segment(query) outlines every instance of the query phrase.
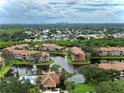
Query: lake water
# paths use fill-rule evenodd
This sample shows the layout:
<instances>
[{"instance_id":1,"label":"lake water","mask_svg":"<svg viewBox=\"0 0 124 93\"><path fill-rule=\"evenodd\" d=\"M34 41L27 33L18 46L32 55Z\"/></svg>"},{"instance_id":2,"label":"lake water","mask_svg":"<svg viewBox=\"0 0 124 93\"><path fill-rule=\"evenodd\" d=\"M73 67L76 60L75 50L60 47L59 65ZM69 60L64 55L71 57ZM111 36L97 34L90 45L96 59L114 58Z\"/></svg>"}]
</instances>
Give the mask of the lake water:
<instances>
[{"instance_id":1,"label":"lake water","mask_svg":"<svg viewBox=\"0 0 124 93\"><path fill-rule=\"evenodd\" d=\"M34 74L33 70L33 66L27 66L23 65L21 66L13 66L7 75L7 76L12 75L14 75L18 72L19 75L22 76L33 75L42 74L46 73L49 67L47 66L45 66L37 67L37 69Z\"/></svg>"},{"instance_id":2,"label":"lake water","mask_svg":"<svg viewBox=\"0 0 124 93\"><path fill-rule=\"evenodd\" d=\"M60 56L54 56L51 58L55 61L54 64L50 64L52 65L56 64L60 66L66 70L66 71L71 73L76 72L78 72L80 68L78 67L74 67L73 65L69 65L64 57Z\"/></svg>"},{"instance_id":3,"label":"lake water","mask_svg":"<svg viewBox=\"0 0 124 93\"><path fill-rule=\"evenodd\" d=\"M80 69L80 67L74 67L73 65L69 65L64 57L60 56L53 56L52 59L56 61L55 62L54 64L50 64L52 65L56 64L60 66L66 70L67 72L74 73L74 72L77 73L77 74L73 76L69 79L68 80L74 81L76 83L84 83L85 81L84 76L78 73Z\"/></svg>"},{"instance_id":4,"label":"lake water","mask_svg":"<svg viewBox=\"0 0 124 93\"><path fill-rule=\"evenodd\" d=\"M51 66L55 64L59 65L60 66L66 70L67 72L74 73L74 72L77 73L77 74L72 77L69 79L68 80L74 81L76 83L84 83L85 79L84 78L81 74L78 73L79 72L80 68L81 67L74 67L73 65L69 65L66 60L63 56L61 56L55 55L57 56L52 56L52 58L55 62L54 63L50 65ZM20 76L27 76L32 75L43 74L47 72L49 68L49 66L46 66L37 67L37 71L35 71L35 74L34 74L32 70L33 68L33 66L26 66L22 65L24 66L13 66L12 68L7 75L16 75L17 71L18 72Z\"/></svg>"}]
</instances>

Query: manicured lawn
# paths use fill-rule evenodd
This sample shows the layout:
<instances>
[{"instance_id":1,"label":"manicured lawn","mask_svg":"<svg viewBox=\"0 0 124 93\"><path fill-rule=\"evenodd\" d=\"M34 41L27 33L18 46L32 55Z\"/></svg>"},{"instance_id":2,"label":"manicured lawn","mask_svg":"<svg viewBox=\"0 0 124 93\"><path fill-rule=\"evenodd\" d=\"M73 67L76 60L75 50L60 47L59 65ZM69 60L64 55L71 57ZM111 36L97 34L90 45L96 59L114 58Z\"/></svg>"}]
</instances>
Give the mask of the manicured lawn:
<instances>
[{"instance_id":1,"label":"manicured lawn","mask_svg":"<svg viewBox=\"0 0 124 93\"><path fill-rule=\"evenodd\" d=\"M118 84L123 86L124 84L124 80L118 80L113 82L117 83L118 83Z\"/></svg>"},{"instance_id":2,"label":"manicured lawn","mask_svg":"<svg viewBox=\"0 0 124 93\"><path fill-rule=\"evenodd\" d=\"M52 54L56 54L65 55L64 51L60 52L62 51L57 52L59 51L53 51L48 53Z\"/></svg>"},{"instance_id":3,"label":"manicured lawn","mask_svg":"<svg viewBox=\"0 0 124 93\"><path fill-rule=\"evenodd\" d=\"M77 64L82 65L90 64L90 61L88 60L83 61L79 62L75 62L71 60L67 55L66 58L66 59L68 63L74 65L79 65Z\"/></svg>"},{"instance_id":4,"label":"manicured lawn","mask_svg":"<svg viewBox=\"0 0 124 93\"><path fill-rule=\"evenodd\" d=\"M87 60L81 62L77 62L69 61L71 62L68 61L69 64L76 65L86 65L90 64L90 61L85 61Z\"/></svg>"},{"instance_id":5,"label":"manicured lawn","mask_svg":"<svg viewBox=\"0 0 124 93\"><path fill-rule=\"evenodd\" d=\"M33 65L35 63L28 61L24 61L14 60L11 62L15 65ZM39 66L42 65L40 66L44 65L48 65L54 62L53 60L49 60L51 61L41 63L35 64Z\"/></svg>"},{"instance_id":6,"label":"manicured lawn","mask_svg":"<svg viewBox=\"0 0 124 93\"><path fill-rule=\"evenodd\" d=\"M73 91L73 93L86 93L88 91L95 91L97 85L93 84L75 84L76 87L75 88ZM124 80L116 80L118 81L114 81L114 82L120 84L118 85L124 86Z\"/></svg>"},{"instance_id":7,"label":"manicured lawn","mask_svg":"<svg viewBox=\"0 0 124 93\"><path fill-rule=\"evenodd\" d=\"M9 64L2 69L1 68L0 74L0 78L4 77L5 74L10 70L13 65L13 63L11 63Z\"/></svg>"},{"instance_id":8,"label":"manicured lawn","mask_svg":"<svg viewBox=\"0 0 124 93\"><path fill-rule=\"evenodd\" d=\"M72 93L84 93L88 92L95 91L95 85L89 84L78 84L74 85L76 86Z\"/></svg>"}]
</instances>

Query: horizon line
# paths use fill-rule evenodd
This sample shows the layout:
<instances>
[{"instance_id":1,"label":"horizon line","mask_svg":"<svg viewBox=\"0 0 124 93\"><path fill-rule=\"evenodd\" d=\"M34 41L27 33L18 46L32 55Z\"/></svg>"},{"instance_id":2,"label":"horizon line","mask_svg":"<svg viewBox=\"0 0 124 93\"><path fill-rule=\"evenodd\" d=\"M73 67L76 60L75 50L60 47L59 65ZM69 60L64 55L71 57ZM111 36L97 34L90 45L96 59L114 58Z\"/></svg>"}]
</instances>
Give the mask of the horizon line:
<instances>
[{"instance_id":1,"label":"horizon line","mask_svg":"<svg viewBox=\"0 0 124 93\"><path fill-rule=\"evenodd\" d=\"M57 23L0 23L0 25L38 25L51 24L124 24L124 23L120 23L122 22L119 23L120 22L117 23L103 23L105 22L101 23L72 23L66 22L68 23L64 22L59 22Z\"/></svg>"}]
</instances>

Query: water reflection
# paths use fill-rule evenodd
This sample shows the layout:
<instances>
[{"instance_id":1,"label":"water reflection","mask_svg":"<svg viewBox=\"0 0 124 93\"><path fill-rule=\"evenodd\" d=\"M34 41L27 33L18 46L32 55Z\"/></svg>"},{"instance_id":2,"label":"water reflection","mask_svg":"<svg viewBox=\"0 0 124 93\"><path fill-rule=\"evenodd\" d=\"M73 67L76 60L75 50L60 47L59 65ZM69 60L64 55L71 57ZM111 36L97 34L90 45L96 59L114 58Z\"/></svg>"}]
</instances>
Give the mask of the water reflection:
<instances>
[{"instance_id":1,"label":"water reflection","mask_svg":"<svg viewBox=\"0 0 124 93\"><path fill-rule=\"evenodd\" d=\"M72 81L76 83L84 83L85 81L84 77L80 74L77 74L75 75L68 79L68 80Z\"/></svg>"},{"instance_id":2,"label":"water reflection","mask_svg":"<svg viewBox=\"0 0 124 93\"><path fill-rule=\"evenodd\" d=\"M66 70L66 71L71 73L76 72L78 72L80 68L79 67L75 67L71 65L69 65L64 57L60 56L53 56L52 59L55 60L55 63L51 65L53 65L56 64L60 66Z\"/></svg>"},{"instance_id":3,"label":"water reflection","mask_svg":"<svg viewBox=\"0 0 124 93\"><path fill-rule=\"evenodd\" d=\"M56 61L55 62L54 64L56 64L60 66L66 70L68 72L73 73L73 72L77 73L77 74L73 76L69 79L67 80L74 81L76 83L84 83L85 81L84 76L78 73L80 69L80 67L74 67L73 65L69 65L64 57L60 56L53 56L52 59ZM53 65L53 64L52 63L52 65Z\"/></svg>"},{"instance_id":4,"label":"water reflection","mask_svg":"<svg viewBox=\"0 0 124 93\"><path fill-rule=\"evenodd\" d=\"M24 66L13 66L7 75L14 75L18 73L20 77L21 76L32 75L34 75L33 71L32 73L33 66L26 66L22 65ZM37 75L41 74L46 73L47 69L48 71L48 66L43 66L45 67L41 66L43 67L37 67L37 73L36 71L35 75Z\"/></svg>"},{"instance_id":5,"label":"water reflection","mask_svg":"<svg viewBox=\"0 0 124 93\"><path fill-rule=\"evenodd\" d=\"M57 56L52 56L52 58L55 62L54 63L50 65L51 66L55 64L59 65L60 66L66 70L67 72L74 73L74 72L77 73L77 74L73 76L69 79L68 80L74 81L76 83L84 83L85 79L84 78L81 74L78 73L80 69L80 67L74 67L73 65L69 65L64 57L59 55L55 55ZM20 66L15 66L17 65L13 66L9 73L8 72L9 77L10 75L14 75L17 74L18 71L19 76L29 76L34 75L34 72L33 74L32 69L35 69L36 71L36 67L34 66L35 67L31 66L26 66L24 65ZM44 74L48 71L49 67L49 66L40 66L42 67L37 67L37 71L35 74L36 75Z\"/></svg>"}]
</instances>

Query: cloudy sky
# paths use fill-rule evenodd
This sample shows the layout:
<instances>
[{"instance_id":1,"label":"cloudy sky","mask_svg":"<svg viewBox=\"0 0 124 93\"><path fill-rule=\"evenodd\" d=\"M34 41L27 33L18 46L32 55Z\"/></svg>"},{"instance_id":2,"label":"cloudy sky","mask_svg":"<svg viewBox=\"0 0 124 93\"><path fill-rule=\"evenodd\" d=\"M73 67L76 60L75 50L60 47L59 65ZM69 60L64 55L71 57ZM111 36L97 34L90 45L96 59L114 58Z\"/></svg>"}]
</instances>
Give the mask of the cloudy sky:
<instances>
[{"instance_id":1,"label":"cloudy sky","mask_svg":"<svg viewBox=\"0 0 124 93\"><path fill-rule=\"evenodd\" d=\"M124 23L124 0L0 0L0 24L11 23L49 23L66 22L66 21L70 23Z\"/></svg>"}]
</instances>

